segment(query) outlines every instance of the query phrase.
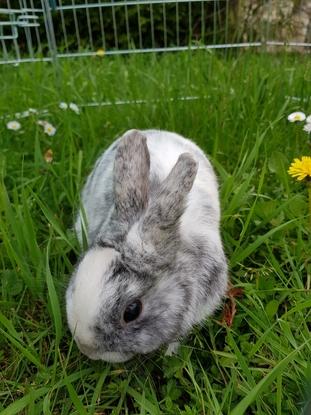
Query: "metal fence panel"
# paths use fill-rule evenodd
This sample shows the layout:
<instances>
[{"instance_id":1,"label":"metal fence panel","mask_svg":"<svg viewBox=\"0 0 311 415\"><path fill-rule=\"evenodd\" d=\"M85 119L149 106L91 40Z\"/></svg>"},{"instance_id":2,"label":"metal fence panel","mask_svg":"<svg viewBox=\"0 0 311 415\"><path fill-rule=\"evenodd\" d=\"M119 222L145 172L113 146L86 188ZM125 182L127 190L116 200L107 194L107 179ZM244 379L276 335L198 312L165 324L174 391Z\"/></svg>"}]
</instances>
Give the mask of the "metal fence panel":
<instances>
[{"instance_id":1,"label":"metal fence panel","mask_svg":"<svg viewBox=\"0 0 311 415\"><path fill-rule=\"evenodd\" d=\"M15 63L42 60L55 61L59 58L67 58L83 56L102 55L174 51L191 49L259 47L263 45L274 46L285 45L269 33L270 27L262 27L260 31L254 31L252 26L247 29L247 36L241 32L240 25L234 24L231 0L120 0L102 1L96 0L6 0L6 7L0 9L0 63ZM290 46L311 47L309 42L288 42Z\"/></svg>"}]
</instances>

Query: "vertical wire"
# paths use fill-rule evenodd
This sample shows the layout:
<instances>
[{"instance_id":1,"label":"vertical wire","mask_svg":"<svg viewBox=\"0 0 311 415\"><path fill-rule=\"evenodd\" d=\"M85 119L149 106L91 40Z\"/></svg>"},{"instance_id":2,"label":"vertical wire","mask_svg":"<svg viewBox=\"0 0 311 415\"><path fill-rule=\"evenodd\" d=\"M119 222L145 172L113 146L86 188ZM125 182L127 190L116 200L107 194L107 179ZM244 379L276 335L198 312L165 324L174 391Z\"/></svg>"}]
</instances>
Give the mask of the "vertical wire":
<instances>
[{"instance_id":1,"label":"vertical wire","mask_svg":"<svg viewBox=\"0 0 311 415\"><path fill-rule=\"evenodd\" d=\"M266 41L271 39L269 39L271 36L271 21L269 18L267 22L266 21L265 39L262 35L262 32L259 40L261 41L265 40ZM272 13L272 4L270 1L269 8L269 14L271 17ZM262 0L261 5L263 8L263 2ZM274 39L274 32L272 36Z\"/></svg>"},{"instance_id":2,"label":"vertical wire","mask_svg":"<svg viewBox=\"0 0 311 415\"><path fill-rule=\"evenodd\" d=\"M216 42L216 38L217 22L217 14L216 16L217 10L217 3L218 2L214 1L213 6L213 43L215 46Z\"/></svg>"},{"instance_id":3,"label":"vertical wire","mask_svg":"<svg viewBox=\"0 0 311 415\"><path fill-rule=\"evenodd\" d=\"M137 4L137 9L138 23L139 39L139 45L140 49L143 49L142 34L141 23L140 6L141 5Z\"/></svg>"},{"instance_id":4,"label":"vertical wire","mask_svg":"<svg viewBox=\"0 0 311 415\"><path fill-rule=\"evenodd\" d=\"M128 7L125 3L125 11L126 27L127 37L128 49L131 49L130 36L129 20L128 13Z\"/></svg>"},{"instance_id":5,"label":"vertical wire","mask_svg":"<svg viewBox=\"0 0 311 415\"><path fill-rule=\"evenodd\" d=\"M179 19L179 5L177 0L176 5L176 42L178 47L180 44L180 36Z\"/></svg>"},{"instance_id":6,"label":"vertical wire","mask_svg":"<svg viewBox=\"0 0 311 415\"><path fill-rule=\"evenodd\" d=\"M190 1L188 4L188 14L189 20L188 19L189 30L188 28L189 32L189 39L188 44L190 45L192 42L192 5Z\"/></svg>"},{"instance_id":7,"label":"vertical wire","mask_svg":"<svg viewBox=\"0 0 311 415\"><path fill-rule=\"evenodd\" d=\"M32 59L34 58L34 53L33 49L31 33L30 30L32 28L26 27L24 27L24 32L26 37L26 41L29 54ZM27 5L26 0L19 0L20 8L23 9L23 8L27 8Z\"/></svg>"},{"instance_id":8,"label":"vertical wire","mask_svg":"<svg viewBox=\"0 0 311 415\"><path fill-rule=\"evenodd\" d=\"M225 43L228 44L229 42L228 36L229 20L229 0L226 0L225 13Z\"/></svg>"},{"instance_id":9,"label":"vertical wire","mask_svg":"<svg viewBox=\"0 0 311 415\"><path fill-rule=\"evenodd\" d=\"M220 35L222 31L221 29L222 25L221 27L221 9L220 2L217 2L217 19L219 30L218 28ZM219 41L219 36L218 38L218 43Z\"/></svg>"},{"instance_id":10,"label":"vertical wire","mask_svg":"<svg viewBox=\"0 0 311 415\"><path fill-rule=\"evenodd\" d=\"M94 48L92 32L91 23L90 19L89 8L86 8L85 11L86 11L86 15L88 30L89 38L90 42L90 46L93 51ZM87 5L88 4L88 0L85 0L85 4Z\"/></svg>"},{"instance_id":11,"label":"vertical wire","mask_svg":"<svg viewBox=\"0 0 311 415\"><path fill-rule=\"evenodd\" d=\"M167 29L166 12L166 6L164 2L163 4L163 20L164 36L164 46L166 49L167 45Z\"/></svg>"},{"instance_id":12,"label":"vertical wire","mask_svg":"<svg viewBox=\"0 0 311 415\"><path fill-rule=\"evenodd\" d=\"M64 36L65 46L67 52L69 52L68 45L68 41L66 28L65 21L64 12L61 8L60 11L60 12L62 28ZM59 0L60 7L62 7L62 0Z\"/></svg>"},{"instance_id":13,"label":"vertical wire","mask_svg":"<svg viewBox=\"0 0 311 415\"><path fill-rule=\"evenodd\" d=\"M155 41L154 24L153 7L152 3L151 5L150 3L150 17L151 29L152 45L153 49L155 46Z\"/></svg>"},{"instance_id":14,"label":"vertical wire","mask_svg":"<svg viewBox=\"0 0 311 415\"><path fill-rule=\"evenodd\" d=\"M103 16L102 9L100 6L99 11L100 27L101 29L102 43L103 48L106 49L106 45L105 32L103 20ZM102 0L98 0L99 5L101 1Z\"/></svg>"},{"instance_id":15,"label":"vertical wire","mask_svg":"<svg viewBox=\"0 0 311 415\"><path fill-rule=\"evenodd\" d=\"M56 64L57 56L57 48L54 29L53 21L51 13L51 9L50 7L49 0L41 0L43 11L44 20L49 49L52 60L54 64Z\"/></svg>"},{"instance_id":16,"label":"vertical wire","mask_svg":"<svg viewBox=\"0 0 311 415\"><path fill-rule=\"evenodd\" d=\"M2 39L1 40L3 55L3 59L6 60L8 59L8 55L6 46L5 41L6 40ZM1 29L2 31L2 26Z\"/></svg>"},{"instance_id":17,"label":"vertical wire","mask_svg":"<svg viewBox=\"0 0 311 415\"><path fill-rule=\"evenodd\" d=\"M78 22L77 17L76 10L74 9L72 9L73 13L75 29L76 35L78 46L78 50L80 50L81 46L81 42L80 38ZM72 5L75 6L75 0L72 0Z\"/></svg>"},{"instance_id":18,"label":"vertical wire","mask_svg":"<svg viewBox=\"0 0 311 415\"><path fill-rule=\"evenodd\" d=\"M115 48L118 49L118 35L116 21L115 11L115 7L113 6L112 6L112 12L113 26L114 34L115 44ZM113 0L112 0L112 2L113 4Z\"/></svg>"},{"instance_id":19,"label":"vertical wire","mask_svg":"<svg viewBox=\"0 0 311 415\"><path fill-rule=\"evenodd\" d=\"M36 38L37 40L38 50L41 54L42 50L42 46L41 43L40 34L38 28L38 27L33 28L35 29ZM30 0L31 7L32 9L36 8L34 6L33 0Z\"/></svg>"},{"instance_id":20,"label":"vertical wire","mask_svg":"<svg viewBox=\"0 0 311 415\"><path fill-rule=\"evenodd\" d=\"M20 60L21 59L20 50L18 43L16 38L13 38L13 42L16 55L16 60ZM11 9L11 7L10 0L7 0L7 8L10 9ZM10 21L14 22L14 18L11 14L10 17ZM16 26L17 36L18 34L18 29Z\"/></svg>"},{"instance_id":21,"label":"vertical wire","mask_svg":"<svg viewBox=\"0 0 311 415\"><path fill-rule=\"evenodd\" d=\"M205 16L204 1L202 1L201 4L201 40L202 44L205 44Z\"/></svg>"},{"instance_id":22,"label":"vertical wire","mask_svg":"<svg viewBox=\"0 0 311 415\"><path fill-rule=\"evenodd\" d=\"M250 9L251 4L249 5L249 9L251 10L251 18L249 22L249 16L247 16L247 26L251 25L250 26L250 33L247 33L247 39L248 37L247 41L252 42L253 42L254 36L253 26L252 22L254 15L253 9L251 7ZM247 28L247 32L248 32L248 26Z\"/></svg>"}]
</instances>

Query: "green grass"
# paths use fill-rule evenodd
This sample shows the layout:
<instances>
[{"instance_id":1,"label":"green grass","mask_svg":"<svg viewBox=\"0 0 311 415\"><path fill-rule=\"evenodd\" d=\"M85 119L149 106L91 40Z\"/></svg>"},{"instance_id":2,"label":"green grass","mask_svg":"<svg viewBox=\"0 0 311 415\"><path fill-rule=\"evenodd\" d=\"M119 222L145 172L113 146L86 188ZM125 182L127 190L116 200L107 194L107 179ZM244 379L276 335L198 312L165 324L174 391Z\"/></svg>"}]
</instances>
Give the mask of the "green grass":
<instances>
[{"instance_id":1,"label":"green grass","mask_svg":"<svg viewBox=\"0 0 311 415\"><path fill-rule=\"evenodd\" d=\"M0 408L2 414L212 414L275 414L279 415L303 413L311 367L311 263L311 248L306 187L288 177L287 170L292 158L310 154L310 144L301 124L289 124L286 118L291 111L302 110L311 114L310 60L308 56L255 54L251 52L226 57L205 52L148 56L62 61L55 73L49 64L30 64L0 67L1 86L0 115L13 114L32 107L50 110L45 118L58 128L55 137L44 135L35 115L21 120L22 130L15 132L6 129L6 120L0 120L0 261L1 265L0 324ZM79 251L72 229L73 215L79 203L79 191L97 156L120 134L130 128L158 128L171 130L192 138L209 154L219 177L223 216L222 233L233 285L244 289L244 296L237 299L237 311L231 328L222 323L221 310L188 337L176 356L168 358L161 352L123 364L112 365L91 361L79 353L66 326L64 292ZM60 101L83 103L94 101L138 100L143 98L149 102L82 109L80 116L57 108ZM43 156L47 149L53 149L53 164L47 164ZM199 100L189 101L176 100L183 96L200 96ZM291 96L298 96L302 101L292 100Z\"/></svg>"}]
</instances>

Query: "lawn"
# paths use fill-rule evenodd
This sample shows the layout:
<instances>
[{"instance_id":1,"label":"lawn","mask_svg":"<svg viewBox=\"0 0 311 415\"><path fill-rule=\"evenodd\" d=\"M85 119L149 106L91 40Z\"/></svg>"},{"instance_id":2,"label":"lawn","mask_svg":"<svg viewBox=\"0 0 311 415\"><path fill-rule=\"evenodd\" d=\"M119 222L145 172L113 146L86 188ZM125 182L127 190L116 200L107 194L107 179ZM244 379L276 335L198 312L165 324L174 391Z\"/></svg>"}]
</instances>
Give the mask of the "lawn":
<instances>
[{"instance_id":1,"label":"lawn","mask_svg":"<svg viewBox=\"0 0 311 415\"><path fill-rule=\"evenodd\" d=\"M0 409L2 414L200 414L265 414L302 414L307 399L311 399L311 363L311 239L306 186L289 177L287 170L293 158L310 154L310 137L303 129L303 123L289 123L286 116L297 109L311 114L311 63L308 55L248 53L228 54L201 52L123 57L108 57L61 61L56 69L47 63L0 66L1 89L0 104L0 121L0 259L1 263L0 326ZM66 323L64 295L67 283L79 254L79 248L72 229L74 215L79 203L79 192L98 155L119 135L131 128L157 128L171 130L191 138L208 153L219 177L222 211L222 235L230 267L231 281L235 289L236 315L228 298L225 316L222 309L186 338L176 357L165 357L163 351L122 364L89 361L81 354L73 342ZM48 111L19 119L21 130L7 130L6 123L30 108ZM57 129L55 135L47 136L37 119L49 121ZM59 108L60 102L75 102L81 110L80 114ZM104 106L84 106L93 102L111 102Z\"/></svg>"}]
</instances>

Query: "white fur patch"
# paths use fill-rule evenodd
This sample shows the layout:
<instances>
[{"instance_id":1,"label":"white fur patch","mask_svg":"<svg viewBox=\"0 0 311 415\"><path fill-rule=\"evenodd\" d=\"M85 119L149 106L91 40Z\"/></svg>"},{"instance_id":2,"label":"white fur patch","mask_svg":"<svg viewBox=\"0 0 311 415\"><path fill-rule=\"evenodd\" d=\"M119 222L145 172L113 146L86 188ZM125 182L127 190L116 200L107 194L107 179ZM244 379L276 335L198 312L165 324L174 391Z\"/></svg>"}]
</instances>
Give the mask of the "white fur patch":
<instances>
[{"instance_id":1,"label":"white fur patch","mask_svg":"<svg viewBox=\"0 0 311 415\"><path fill-rule=\"evenodd\" d=\"M99 247L89 251L85 256L78 267L73 286L68 289L67 294L67 314L69 326L72 332L78 339L80 343L92 347L94 344L94 334L90 327L95 324L101 306L103 305L102 296L105 274L110 264L119 255L114 249L108 248L99 248ZM110 296L107 291L108 287L105 287L105 297Z\"/></svg>"}]
</instances>

